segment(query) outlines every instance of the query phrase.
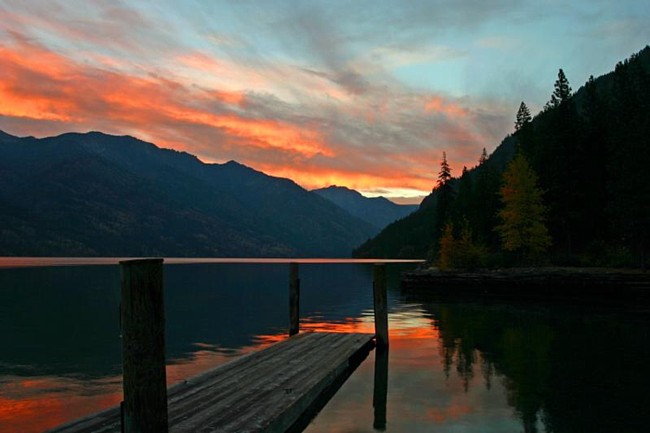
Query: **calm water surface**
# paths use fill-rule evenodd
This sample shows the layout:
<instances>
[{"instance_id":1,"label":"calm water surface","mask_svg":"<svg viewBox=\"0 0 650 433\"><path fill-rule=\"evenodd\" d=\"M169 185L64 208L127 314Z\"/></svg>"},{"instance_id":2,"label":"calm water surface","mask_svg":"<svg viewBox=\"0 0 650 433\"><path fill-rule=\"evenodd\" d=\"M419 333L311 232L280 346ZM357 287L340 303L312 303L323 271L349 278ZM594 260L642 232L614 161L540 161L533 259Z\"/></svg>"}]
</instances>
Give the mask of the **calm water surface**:
<instances>
[{"instance_id":1,"label":"calm water surface","mask_svg":"<svg viewBox=\"0 0 650 433\"><path fill-rule=\"evenodd\" d=\"M400 293L398 275L407 265L391 264L389 270L390 350L388 354L388 387L385 431L401 432L647 432L650 424L650 344L650 314L642 309L633 311L611 308L548 304L525 305L453 302ZM119 323L119 269L115 266L32 267L0 268L0 432L37 432L114 405L121 401ZM175 264L165 266L168 378L170 384L283 338L287 327L288 266L283 263L240 263ZM301 265L301 328L307 330L373 332L371 264L307 264ZM305 431L310 432L372 432L382 416L375 418L372 401L376 354L374 350Z\"/></svg>"}]
</instances>

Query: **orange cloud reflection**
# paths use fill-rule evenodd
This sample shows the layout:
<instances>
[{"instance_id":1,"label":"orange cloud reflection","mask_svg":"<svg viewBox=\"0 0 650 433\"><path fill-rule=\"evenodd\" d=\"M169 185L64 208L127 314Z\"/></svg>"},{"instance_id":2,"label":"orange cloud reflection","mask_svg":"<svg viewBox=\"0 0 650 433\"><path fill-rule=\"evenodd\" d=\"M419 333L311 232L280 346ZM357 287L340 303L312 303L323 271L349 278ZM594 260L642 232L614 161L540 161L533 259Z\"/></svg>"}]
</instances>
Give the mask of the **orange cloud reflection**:
<instances>
[{"instance_id":1,"label":"orange cloud reflection","mask_svg":"<svg viewBox=\"0 0 650 433\"><path fill-rule=\"evenodd\" d=\"M437 424L441 424L449 422L455 420L457 420L466 415L472 413L472 409L469 405L463 404L459 404L457 405L451 405L444 407L430 407L426 413L426 417L431 420Z\"/></svg>"},{"instance_id":2,"label":"orange cloud reflection","mask_svg":"<svg viewBox=\"0 0 650 433\"><path fill-rule=\"evenodd\" d=\"M0 394L0 433L20 432L25 433L36 433L107 408L117 405L122 398L120 376L89 382L68 378L11 378ZM440 343L438 332L430 318L399 311L390 313L390 323L391 373L400 377L404 374L424 374L425 380L430 380L431 372L438 372L442 376L443 367L437 350ZM251 344L237 349L223 348L208 344L196 344L200 349L189 358L171 360L167 368L167 378L170 385L229 361L235 357L261 349L288 338L286 334L257 335ZM371 315L326 322L320 318L306 317L301 320L301 332L374 333L374 322ZM471 407L461 401L451 400L444 406L409 408L401 407L399 411L414 410L410 419L427 419L439 424L459 419L471 412ZM361 388L372 386L372 379L363 376L363 371L370 371L374 368L372 362L366 362L360 369L362 373L354 375L351 380L362 380L364 384L357 384ZM347 408L364 403L360 409L372 406L370 401L359 402L357 394L344 394L343 399L353 399L345 403ZM394 413L397 403L393 402L389 406L389 419L404 419L403 413L399 415ZM328 428L346 420L339 418L327 421Z\"/></svg>"},{"instance_id":3,"label":"orange cloud reflection","mask_svg":"<svg viewBox=\"0 0 650 433\"><path fill-rule=\"evenodd\" d=\"M72 379L57 378L17 379L4 384L0 398L0 433L38 433L70 421L119 404L122 398L121 384L109 380L102 384L97 384L99 387L97 395L88 391L88 385L84 386L85 392L58 392L58 390L71 386Z\"/></svg>"}]
</instances>

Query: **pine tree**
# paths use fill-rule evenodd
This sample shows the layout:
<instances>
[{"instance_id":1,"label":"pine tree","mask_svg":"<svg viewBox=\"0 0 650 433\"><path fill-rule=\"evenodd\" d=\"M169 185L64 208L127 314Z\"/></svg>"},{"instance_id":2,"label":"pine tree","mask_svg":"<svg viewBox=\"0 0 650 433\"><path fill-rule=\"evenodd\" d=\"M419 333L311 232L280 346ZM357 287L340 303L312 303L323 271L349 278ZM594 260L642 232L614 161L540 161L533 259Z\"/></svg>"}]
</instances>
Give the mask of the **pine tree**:
<instances>
[{"instance_id":1,"label":"pine tree","mask_svg":"<svg viewBox=\"0 0 650 433\"><path fill-rule=\"evenodd\" d=\"M444 226L448 222L451 213L454 193L450 182L451 178L451 169L448 164L445 151L443 153L443 157L440 166L440 170L438 177L436 192L437 201L436 208L436 212L435 231L436 235L440 235Z\"/></svg>"},{"instance_id":2,"label":"pine tree","mask_svg":"<svg viewBox=\"0 0 650 433\"><path fill-rule=\"evenodd\" d=\"M503 184L500 190L501 200L505 207L497 214L503 223L495 228L501 237L503 248L507 251L518 252L522 258L532 254L543 253L550 246L551 240L545 224L545 215L546 209L542 200L542 192L537 185L537 176L520 152L510 163L503 175Z\"/></svg>"},{"instance_id":3,"label":"pine tree","mask_svg":"<svg viewBox=\"0 0 650 433\"><path fill-rule=\"evenodd\" d=\"M531 115L529 110L525 103L522 101L516 115L515 127L515 131L519 131L527 124L532 120Z\"/></svg>"},{"instance_id":4,"label":"pine tree","mask_svg":"<svg viewBox=\"0 0 650 433\"><path fill-rule=\"evenodd\" d=\"M487 153L485 147L482 150L479 160L479 166L484 164L487 160Z\"/></svg>"},{"instance_id":5,"label":"pine tree","mask_svg":"<svg viewBox=\"0 0 650 433\"><path fill-rule=\"evenodd\" d=\"M438 176L437 187L440 188L444 187L451 178L451 169L448 164L446 156L446 152L443 152L443 158L441 162L440 169Z\"/></svg>"},{"instance_id":6,"label":"pine tree","mask_svg":"<svg viewBox=\"0 0 650 433\"><path fill-rule=\"evenodd\" d=\"M545 111L536 124L533 140L523 139L523 144L520 148L529 156L533 168L539 176L539 184L544 191L549 204L548 227L554 238L554 249L567 257L574 255L574 244L581 242L579 213L580 201L584 195L580 191L578 181L583 175L577 172L582 169L585 152L580 136L581 132L581 122L568 80L563 70L559 69L550 101L546 104Z\"/></svg>"},{"instance_id":7,"label":"pine tree","mask_svg":"<svg viewBox=\"0 0 650 433\"><path fill-rule=\"evenodd\" d=\"M643 66L637 54L616 67L613 111L616 133L610 133L609 171L608 188L611 194L609 215L613 224L612 233L618 235L617 241L622 240L630 252L638 254L640 267L647 267L647 254L650 248L650 176L648 168L650 163L650 107L647 96L650 91L650 74Z\"/></svg>"},{"instance_id":8,"label":"pine tree","mask_svg":"<svg viewBox=\"0 0 650 433\"><path fill-rule=\"evenodd\" d=\"M554 91L549 102L546 107L554 108L559 106L570 98L572 94L572 90L570 86L567 78L562 69L559 68L558 77L554 84Z\"/></svg>"},{"instance_id":9,"label":"pine tree","mask_svg":"<svg viewBox=\"0 0 650 433\"><path fill-rule=\"evenodd\" d=\"M456 197L454 203L454 210L452 214L453 221L456 222L473 219L472 198L473 200L473 181L472 177L469 173L468 169L464 165L461 176L458 180L458 187Z\"/></svg>"}]
</instances>

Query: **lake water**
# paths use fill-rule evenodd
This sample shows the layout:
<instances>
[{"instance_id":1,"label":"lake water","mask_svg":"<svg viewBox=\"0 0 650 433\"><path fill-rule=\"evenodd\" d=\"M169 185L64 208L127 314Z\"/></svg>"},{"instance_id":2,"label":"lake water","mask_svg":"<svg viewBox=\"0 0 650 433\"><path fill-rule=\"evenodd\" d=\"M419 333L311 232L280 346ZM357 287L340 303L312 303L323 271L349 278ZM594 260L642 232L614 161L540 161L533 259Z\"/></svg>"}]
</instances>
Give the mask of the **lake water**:
<instances>
[{"instance_id":1,"label":"lake water","mask_svg":"<svg viewBox=\"0 0 650 433\"><path fill-rule=\"evenodd\" d=\"M614 307L549 304L514 304L449 301L399 292L399 273L410 265L390 263L388 285L390 340L385 431L396 432L648 432L650 427L650 314L647 309L624 310ZM119 271L117 266L4 267L0 264L0 433L27 433L40 431L120 403L121 398L119 322ZM173 383L284 338L288 323L288 264L259 262L251 263L165 264L166 339L169 383ZM372 264L317 263L301 264L301 330L373 332L372 293ZM376 358L374 350L305 431L310 432L373 432L373 389Z\"/></svg>"}]
</instances>

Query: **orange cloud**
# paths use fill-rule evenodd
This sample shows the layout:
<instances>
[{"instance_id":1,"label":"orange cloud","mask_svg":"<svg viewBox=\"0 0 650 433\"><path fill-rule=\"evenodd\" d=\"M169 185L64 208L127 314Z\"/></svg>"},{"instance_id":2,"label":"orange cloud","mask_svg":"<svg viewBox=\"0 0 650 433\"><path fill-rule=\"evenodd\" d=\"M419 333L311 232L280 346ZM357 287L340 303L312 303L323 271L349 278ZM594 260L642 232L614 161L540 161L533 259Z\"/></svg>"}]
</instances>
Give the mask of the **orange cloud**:
<instances>
[{"instance_id":1,"label":"orange cloud","mask_svg":"<svg viewBox=\"0 0 650 433\"><path fill-rule=\"evenodd\" d=\"M268 87L270 79L251 69L197 52L174 58L181 67L164 78L153 73L127 72L134 67L121 60L112 61L99 55L89 56L91 64L78 62L14 33L9 33L9 37L0 42L0 114L7 123L19 127L6 132L27 135L50 135L71 131L98 130L119 135L130 134L163 146L194 153L206 162L223 162L234 159L275 176L288 177L309 189L335 184L365 191L408 189L427 193L434 185L443 146L456 175L460 174L460 166L477 160L486 137L471 127L474 116L454 102L435 95L424 102L426 111L446 114L432 124L421 108L421 96L381 93L344 101L339 89L325 76L317 72L279 66L270 70L272 77L280 71L309 91L308 103L288 103L269 93L235 90L232 79L239 75L239 83L247 89ZM228 85L215 86L225 75Z\"/></svg>"},{"instance_id":2,"label":"orange cloud","mask_svg":"<svg viewBox=\"0 0 650 433\"><path fill-rule=\"evenodd\" d=\"M268 163L260 163L255 167L268 174L279 177L286 177L294 180L308 189L314 189L333 185L344 186L361 191L372 190L379 184L384 188L408 188L425 191L431 190L433 184L432 180L415 176L404 172L398 167L380 166L376 167L377 175L365 173L360 170L356 171L352 168L347 170L310 165L307 161L302 167L287 165L279 165Z\"/></svg>"},{"instance_id":3,"label":"orange cloud","mask_svg":"<svg viewBox=\"0 0 650 433\"><path fill-rule=\"evenodd\" d=\"M245 96L243 92L216 91L212 92L212 93L216 99L231 105L240 105L244 102Z\"/></svg>"},{"instance_id":4,"label":"orange cloud","mask_svg":"<svg viewBox=\"0 0 650 433\"><path fill-rule=\"evenodd\" d=\"M241 104L245 98L242 93L222 91L210 92L191 91L178 82L152 77L132 76L83 67L62 56L24 40L18 40L17 46L0 46L0 67L2 80L0 84L0 115L42 120L53 120L64 123L103 124L111 123L118 133L124 133L124 129L145 131L160 144L165 142L165 135L153 133L157 128L164 129L171 123L198 125L220 130L222 134L239 139L238 145L259 148L275 148L309 157L319 154L334 157L333 151L328 148L320 132L309 128L302 128L276 119L248 118L231 112L218 113L206 109L205 105L217 103L225 106Z\"/></svg>"},{"instance_id":5,"label":"orange cloud","mask_svg":"<svg viewBox=\"0 0 650 433\"><path fill-rule=\"evenodd\" d=\"M442 113L451 118L462 118L467 116L468 111L457 104L453 102L445 101L442 97L438 96L433 96L425 102L424 108L426 112Z\"/></svg>"},{"instance_id":6,"label":"orange cloud","mask_svg":"<svg viewBox=\"0 0 650 433\"><path fill-rule=\"evenodd\" d=\"M219 73L227 73L228 69L225 63L207 55L199 52L193 52L193 53L181 55L176 58L176 61L191 69L195 69L205 72L218 74Z\"/></svg>"}]
</instances>

